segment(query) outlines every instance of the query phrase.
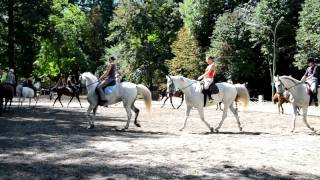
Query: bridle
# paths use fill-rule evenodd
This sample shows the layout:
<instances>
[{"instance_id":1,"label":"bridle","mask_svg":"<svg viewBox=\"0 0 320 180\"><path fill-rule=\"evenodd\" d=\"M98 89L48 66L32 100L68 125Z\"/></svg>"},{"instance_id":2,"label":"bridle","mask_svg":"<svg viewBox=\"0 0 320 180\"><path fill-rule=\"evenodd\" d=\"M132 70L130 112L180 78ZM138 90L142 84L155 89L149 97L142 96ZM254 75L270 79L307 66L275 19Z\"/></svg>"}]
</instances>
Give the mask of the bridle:
<instances>
[{"instance_id":1,"label":"bridle","mask_svg":"<svg viewBox=\"0 0 320 180\"><path fill-rule=\"evenodd\" d=\"M86 89L87 88L92 85L96 83L101 82L99 80L94 82L92 83L91 83L88 85L86 85ZM80 84L81 86L82 76L81 74L79 80L80 80Z\"/></svg>"},{"instance_id":2,"label":"bridle","mask_svg":"<svg viewBox=\"0 0 320 180\"><path fill-rule=\"evenodd\" d=\"M197 81L195 81L191 83L185 87L181 88L177 88L180 89L182 91L187 88L191 86L195 83L197 83ZM169 79L173 82L172 83L174 87L173 78L172 80L171 76L168 75Z\"/></svg>"}]
</instances>

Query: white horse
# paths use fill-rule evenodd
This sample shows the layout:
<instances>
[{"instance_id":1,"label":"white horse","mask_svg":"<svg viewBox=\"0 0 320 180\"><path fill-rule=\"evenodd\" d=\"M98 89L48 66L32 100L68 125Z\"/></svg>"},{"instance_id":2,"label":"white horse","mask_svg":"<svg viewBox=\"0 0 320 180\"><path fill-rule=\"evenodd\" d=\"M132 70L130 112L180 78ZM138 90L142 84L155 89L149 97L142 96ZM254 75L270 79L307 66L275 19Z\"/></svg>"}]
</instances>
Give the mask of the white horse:
<instances>
[{"instance_id":1,"label":"white horse","mask_svg":"<svg viewBox=\"0 0 320 180\"><path fill-rule=\"evenodd\" d=\"M291 132L294 132L295 128L295 122L297 115L299 106L300 108L301 106L303 113L303 120L305 124L308 128L314 132L316 132L314 128L310 126L308 122L307 121L307 113L309 105L310 97L308 94L308 90L307 85L305 82L296 80L290 76L276 76L278 77L274 77L275 85L276 88L280 88L278 87L283 86L291 93L292 97L291 100L290 100L293 106L293 121L292 128ZM320 98L320 94L318 92L318 99Z\"/></svg>"},{"instance_id":2,"label":"white horse","mask_svg":"<svg viewBox=\"0 0 320 180\"><path fill-rule=\"evenodd\" d=\"M39 99L39 97L38 99L35 93L34 95L34 90L28 87L23 87L22 85L18 85L16 88L16 95L19 97L18 102L18 109L20 106L21 108L23 103L25 99L25 98L29 98L29 108L31 105L31 99L32 97L35 101L35 107L37 103ZM41 84L42 83L38 82L34 84L34 86L38 91L41 87ZM22 101L21 99L22 97Z\"/></svg>"},{"instance_id":3,"label":"white horse","mask_svg":"<svg viewBox=\"0 0 320 180\"><path fill-rule=\"evenodd\" d=\"M132 115L131 109L135 112L135 118L134 123L137 127L141 127L137 120L140 109L136 108L134 104L137 98L138 94L142 95L146 106L146 110L150 111L152 99L151 98L151 93L148 88L141 84L137 85L129 82L123 82L121 83L117 83L113 88L112 93L106 96L108 103L104 105L109 105L117 103L122 101L127 113L127 122L123 130L128 129ZM97 78L93 74L89 72L84 73L79 76L81 83L86 85L87 91L88 92L87 99L90 104L86 113L89 123L88 129L94 128L94 122L98 105L98 95L96 92L96 88L99 82ZM93 117L90 116L91 111L93 111Z\"/></svg>"},{"instance_id":4,"label":"white horse","mask_svg":"<svg viewBox=\"0 0 320 180\"><path fill-rule=\"evenodd\" d=\"M216 84L219 90L219 93L211 96L215 100L212 102L207 102L206 107L214 104L218 104L220 102L224 102L224 109L222 119L217 127L214 129L210 127L209 123L205 121L204 116L204 96L202 92L200 82L195 80L191 80L187 78L180 76L166 76L167 80L167 86L174 84L176 88L182 90L185 95L186 103L187 107L186 110L186 114L185 121L183 127L179 130L182 131L186 127L187 121L192 107L197 108L201 119L210 130L212 132L214 131L218 132L220 127L222 126L223 122L227 116L228 108L233 113L236 119L238 126L240 132L242 129L239 118L237 110L238 109L233 107L233 102L238 100L241 104L243 109L247 108L249 101L249 95L247 89L244 85L239 84L219 83Z\"/></svg>"}]
</instances>

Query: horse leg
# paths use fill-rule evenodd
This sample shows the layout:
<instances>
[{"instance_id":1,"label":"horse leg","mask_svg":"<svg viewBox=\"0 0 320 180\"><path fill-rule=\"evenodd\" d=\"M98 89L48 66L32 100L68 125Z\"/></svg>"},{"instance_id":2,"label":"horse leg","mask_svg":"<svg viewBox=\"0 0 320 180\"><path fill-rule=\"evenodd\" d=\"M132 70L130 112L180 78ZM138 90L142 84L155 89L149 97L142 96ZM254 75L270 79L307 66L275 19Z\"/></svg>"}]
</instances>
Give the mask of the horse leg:
<instances>
[{"instance_id":1,"label":"horse leg","mask_svg":"<svg viewBox=\"0 0 320 180\"><path fill-rule=\"evenodd\" d=\"M138 123L137 119L140 111L138 108L136 108L134 104L132 104L131 109L135 112L135 116L134 123L137 127L141 127L142 126Z\"/></svg>"},{"instance_id":2,"label":"horse leg","mask_svg":"<svg viewBox=\"0 0 320 180\"><path fill-rule=\"evenodd\" d=\"M122 129L125 130L129 128L130 121L132 116L131 107L129 106L124 102L124 106L126 110L127 114L127 119L128 117L127 122L124 128Z\"/></svg>"},{"instance_id":3,"label":"horse leg","mask_svg":"<svg viewBox=\"0 0 320 180\"><path fill-rule=\"evenodd\" d=\"M57 96L53 104L53 108L55 104L59 97L60 96Z\"/></svg>"},{"instance_id":4,"label":"horse leg","mask_svg":"<svg viewBox=\"0 0 320 180\"><path fill-rule=\"evenodd\" d=\"M282 105L283 105L283 101L280 105L282 113L283 115L284 113L284 109Z\"/></svg>"},{"instance_id":5,"label":"horse leg","mask_svg":"<svg viewBox=\"0 0 320 180\"><path fill-rule=\"evenodd\" d=\"M39 97L34 96L35 103L34 108L35 108L39 100Z\"/></svg>"},{"instance_id":6,"label":"horse leg","mask_svg":"<svg viewBox=\"0 0 320 180\"><path fill-rule=\"evenodd\" d=\"M7 104L9 100L8 98L5 98L5 106L4 110L7 110Z\"/></svg>"},{"instance_id":7,"label":"horse leg","mask_svg":"<svg viewBox=\"0 0 320 180\"><path fill-rule=\"evenodd\" d=\"M182 95L182 99L181 104L176 108L179 109L180 107L183 103L184 99L184 95Z\"/></svg>"},{"instance_id":8,"label":"horse leg","mask_svg":"<svg viewBox=\"0 0 320 180\"><path fill-rule=\"evenodd\" d=\"M186 115L183 127L179 130L182 131L183 131L186 126L188 118L190 114L191 109L192 107L188 105L187 106L185 114Z\"/></svg>"},{"instance_id":9,"label":"horse leg","mask_svg":"<svg viewBox=\"0 0 320 180\"><path fill-rule=\"evenodd\" d=\"M278 107L278 114L282 113L281 112L280 108L281 109L280 101L277 103Z\"/></svg>"},{"instance_id":10,"label":"horse leg","mask_svg":"<svg viewBox=\"0 0 320 180\"><path fill-rule=\"evenodd\" d=\"M228 108L227 104L224 104L224 106L223 115L221 120L219 124L215 129L216 132L219 132L219 130L221 127L224 121L227 116ZM230 104L229 107L231 106Z\"/></svg>"},{"instance_id":11,"label":"horse leg","mask_svg":"<svg viewBox=\"0 0 320 180\"><path fill-rule=\"evenodd\" d=\"M167 95L166 98L164 101L163 105L160 107L163 108L165 104L169 97Z\"/></svg>"},{"instance_id":12,"label":"horse leg","mask_svg":"<svg viewBox=\"0 0 320 180\"><path fill-rule=\"evenodd\" d=\"M209 129L211 133L214 132L212 126L211 128L209 123L205 121L204 116L204 112L203 107L198 107L198 112L202 121Z\"/></svg>"},{"instance_id":13,"label":"horse leg","mask_svg":"<svg viewBox=\"0 0 320 180\"><path fill-rule=\"evenodd\" d=\"M83 108L81 102L80 101L79 94L77 94L76 97L79 103L81 108Z\"/></svg>"},{"instance_id":14,"label":"horse leg","mask_svg":"<svg viewBox=\"0 0 320 180\"><path fill-rule=\"evenodd\" d=\"M302 108L303 112L303 119L304 123L311 131L316 132L314 128L310 126L308 122L307 121L307 112L308 108L306 107L304 107Z\"/></svg>"},{"instance_id":15,"label":"horse leg","mask_svg":"<svg viewBox=\"0 0 320 180\"><path fill-rule=\"evenodd\" d=\"M62 107L63 107L63 105L61 101L61 97L63 96L58 96L58 99Z\"/></svg>"},{"instance_id":16,"label":"horse leg","mask_svg":"<svg viewBox=\"0 0 320 180\"><path fill-rule=\"evenodd\" d=\"M170 102L173 108L174 109L175 109L174 104L173 106L172 97L174 96L170 96Z\"/></svg>"},{"instance_id":17,"label":"horse leg","mask_svg":"<svg viewBox=\"0 0 320 180\"><path fill-rule=\"evenodd\" d=\"M94 121L90 115L90 112L94 109L96 108L91 104L90 104L87 110L86 115L86 116L88 120L89 125L88 125L87 129L93 129L94 127ZM97 109L97 106L96 107ZM95 116L95 113L94 114Z\"/></svg>"},{"instance_id":18,"label":"horse leg","mask_svg":"<svg viewBox=\"0 0 320 180\"><path fill-rule=\"evenodd\" d=\"M297 106L293 104L292 107L293 105L293 113L292 124L292 128L291 132L294 132L295 128L295 124L297 113Z\"/></svg>"},{"instance_id":19,"label":"horse leg","mask_svg":"<svg viewBox=\"0 0 320 180\"><path fill-rule=\"evenodd\" d=\"M238 127L240 132L242 132L242 129L241 124L239 119L238 110L238 109L233 107L233 105L232 105L229 107L231 111L234 115L236 119Z\"/></svg>"},{"instance_id":20,"label":"horse leg","mask_svg":"<svg viewBox=\"0 0 320 180\"><path fill-rule=\"evenodd\" d=\"M29 109L31 105L31 97L29 97Z\"/></svg>"},{"instance_id":21,"label":"horse leg","mask_svg":"<svg viewBox=\"0 0 320 180\"><path fill-rule=\"evenodd\" d=\"M73 99L75 97L73 96L72 96L67 106L68 109L69 105Z\"/></svg>"},{"instance_id":22,"label":"horse leg","mask_svg":"<svg viewBox=\"0 0 320 180\"><path fill-rule=\"evenodd\" d=\"M12 101L12 97L10 100L9 109L11 109Z\"/></svg>"}]
</instances>

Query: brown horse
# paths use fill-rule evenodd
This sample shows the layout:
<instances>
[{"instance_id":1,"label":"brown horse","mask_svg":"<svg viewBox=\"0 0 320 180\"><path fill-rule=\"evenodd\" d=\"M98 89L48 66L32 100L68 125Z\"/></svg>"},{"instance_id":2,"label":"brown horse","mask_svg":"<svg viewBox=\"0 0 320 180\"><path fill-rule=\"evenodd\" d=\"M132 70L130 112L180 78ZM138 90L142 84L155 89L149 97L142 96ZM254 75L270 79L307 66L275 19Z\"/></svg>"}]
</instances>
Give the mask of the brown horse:
<instances>
[{"instance_id":1,"label":"brown horse","mask_svg":"<svg viewBox=\"0 0 320 180\"><path fill-rule=\"evenodd\" d=\"M279 115L281 113L283 114L284 112L282 104L287 103L289 103L289 96L284 96L283 94L275 93L272 99L272 101L275 105L277 102Z\"/></svg>"},{"instance_id":2,"label":"brown horse","mask_svg":"<svg viewBox=\"0 0 320 180\"><path fill-rule=\"evenodd\" d=\"M10 109L12 102L12 100L14 96L14 87L12 85L4 84L2 85L0 85L0 99L1 99L0 101L1 105L0 109L1 109L0 111L2 111L3 107L3 99L5 99L5 103L4 110L6 110L7 108L7 104L10 100L10 103L8 108L9 110Z\"/></svg>"},{"instance_id":3,"label":"brown horse","mask_svg":"<svg viewBox=\"0 0 320 180\"><path fill-rule=\"evenodd\" d=\"M290 100L290 94L283 93L279 94L280 93L275 93L272 99L272 101L275 105L277 102L278 106L278 111L280 115L280 113L283 114L284 112L284 110L282 105L285 103L289 103L290 102L289 98ZM299 113L300 107L299 109L298 107L298 115Z\"/></svg>"},{"instance_id":4,"label":"brown horse","mask_svg":"<svg viewBox=\"0 0 320 180\"><path fill-rule=\"evenodd\" d=\"M179 91L175 91L169 90L168 92L166 89L162 90L160 94L161 94L162 97L160 101L162 101L165 96L167 98L164 101L163 105L160 107L163 108L167 100L170 98L170 102L173 108L175 109L175 108L172 101L172 97L177 97L182 98L182 100L180 104L177 108L178 110L182 104L184 100L184 93L182 91L178 90Z\"/></svg>"},{"instance_id":5,"label":"brown horse","mask_svg":"<svg viewBox=\"0 0 320 180\"><path fill-rule=\"evenodd\" d=\"M79 103L81 108L82 108L82 107L79 96L79 90L76 90L74 93L70 88L64 87L60 87L62 88L54 88L50 90L57 93L57 97L54 102L53 105L53 107L58 99L60 103L63 108L63 105L61 101L62 94L63 95L70 96L71 98L67 106L68 108L69 106L69 105L73 99L75 97L76 97ZM52 97L52 92L50 95L50 100Z\"/></svg>"}]
</instances>

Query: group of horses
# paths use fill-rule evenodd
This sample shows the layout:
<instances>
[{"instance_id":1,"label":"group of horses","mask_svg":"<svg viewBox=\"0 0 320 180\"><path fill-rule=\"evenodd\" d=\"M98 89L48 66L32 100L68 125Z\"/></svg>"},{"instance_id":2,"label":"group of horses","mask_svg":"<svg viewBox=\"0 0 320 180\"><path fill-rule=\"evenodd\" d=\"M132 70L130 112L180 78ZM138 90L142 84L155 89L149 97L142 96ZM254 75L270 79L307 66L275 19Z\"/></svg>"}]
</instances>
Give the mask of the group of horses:
<instances>
[{"instance_id":1,"label":"group of horses","mask_svg":"<svg viewBox=\"0 0 320 180\"><path fill-rule=\"evenodd\" d=\"M185 99L186 108L185 119L181 131L186 127L190 112L192 108L197 108L201 120L211 132L218 132L227 116L229 109L235 117L240 133L243 128L242 128L238 113L238 108L237 103L240 103L241 109L246 110L249 103L249 92L244 84L215 83L219 90L219 93L211 95L213 101L208 101L206 104L202 90L201 82L195 80L189 79L182 76L166 76L167 82L167 89L177 89L181 91L166 91L162 96L167 98L178 97L185 97L177 108L179 108ZM134 119L134 123L137 127L141 126L138 120L140 110L134 105L138 95L142 96L146 106L146 108L150 113L152 100L150 90L145 86L141 84L136 84L129 82L117 82L112 88L112 92L106 95L107 102L103 106L111 105L120 102L122 102L127 114L127 122L122 130L128 129L132 115L132 110L135 114ZM304 82L299 81L289 76L278 76L274 78L275 86L278 94L283 94L283 89L286 89L289 93L289 98L287 101L291 103L293 108L293 119L292 133L295 129L295 121L297 117L298 108L301 108L303 113L303 120L306 126L311 130L316 132L314 128L310 126L307 120L307 113L309 105L310 97L307 86ZM100 103L96 89L99 82L98 78L88 71L79 76L80 83L85 85L88 93L87 98L89 106L86 112L86 116L88 120L88 129L94 128L94 123L98 107ZM222 102L224 105L222 118L216 127L211 126L204 118L204 108L213 105L221 104ZM57 88L52 90L56 91L58 95L54 102L53 106L58 99L61 104L61 95L66 95L71 96L68 106L74 97L77 97L81 107L82 107L79 97L79 93L73 93L68 89L61 89ZM20 98L31 97L32 93L28 95L27 90L30 91L30 88L26 87L17 87L17 94ZM4 96L5 92L9 91L7 86L2 85L0 88L1 100L0 105L2 106L2 100L5 99L7 104L7 98L12 100L13 96Z\"/></svg>"},{"instance_id":2,"label":"group of horses","mask_svg":"<svg viewBox=\"0 0 320 180\"><path fill-rule=\"evenodd\" d=\"M29 100L29 107L31 107L31 99L34 99L35 103L34 107L35 106L36 106L40 96L41 93L42 95L41 83L37 81L34 85L34 86L38 93L38 95L36 94L35 93L33 89L29 87L23 87L20 83L19 85L15 87L11 85L7 84L1 84L0 87L0 114L1 116L2 112L7 110L11 108L13 98L15 93L18 99L18 108L22 107L23 103L27 97ZM73 92L70 88L66 87L58 87L54 88L50 88L50 101L52 98L54 93L58 94L57 95L52 106L54 106L58 99L60 103L63 108L63 105L61 101L61 97L64 95L69 96L71 97L69 102L67 106L69 107L69 105L75 96L80 104L80 108L82 105L80 101L80 96L79 98L80 91L77 91Z\"/></svg>"}]
</instances>

